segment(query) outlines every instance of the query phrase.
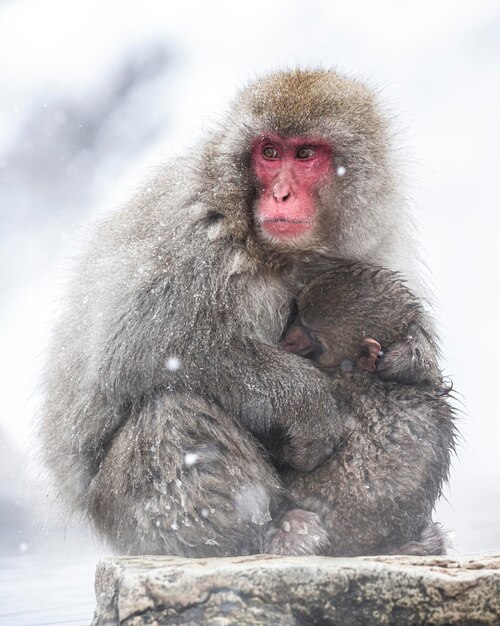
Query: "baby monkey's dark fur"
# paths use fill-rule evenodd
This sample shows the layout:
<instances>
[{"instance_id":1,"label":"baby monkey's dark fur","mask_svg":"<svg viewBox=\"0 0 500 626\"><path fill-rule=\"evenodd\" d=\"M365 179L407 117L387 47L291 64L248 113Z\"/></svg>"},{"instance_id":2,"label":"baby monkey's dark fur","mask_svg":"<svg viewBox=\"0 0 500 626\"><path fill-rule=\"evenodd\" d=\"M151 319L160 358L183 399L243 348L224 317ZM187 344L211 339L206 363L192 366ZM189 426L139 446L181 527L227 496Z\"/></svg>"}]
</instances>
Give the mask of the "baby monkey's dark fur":
<instances>
[{"instance_id":1,"label":"baby monkey's dark fur","mask_svg":"<svg viewBox=\"0 0 500 626\"><path fill-rule=\"evenodd\" d=\"M431 333L426 330L425 315L421 305L395 272L366 265L340 263L314 277L297 295L295 316L285 333L281 343L286 350L310 358L338 381L336 397L339 409L349 426L346 438L328 461L308 475L289 471L290 496L303 507L317 513L327 528L334 554L360 554L370 550L376 553L391 552L407 554L444 554L446 545L440 526L431 522L431 513L448 473L454 441L453 413L447 401L436 359L437 349ZM398 359L390 359L392 382L381 380L386 374L383 350L390 346L397 352ZM382 349L380 355L365 353L366 348L378 343ZM371 362L377 363L378 375L365 371Z\"/></svg>"}]
</instances>

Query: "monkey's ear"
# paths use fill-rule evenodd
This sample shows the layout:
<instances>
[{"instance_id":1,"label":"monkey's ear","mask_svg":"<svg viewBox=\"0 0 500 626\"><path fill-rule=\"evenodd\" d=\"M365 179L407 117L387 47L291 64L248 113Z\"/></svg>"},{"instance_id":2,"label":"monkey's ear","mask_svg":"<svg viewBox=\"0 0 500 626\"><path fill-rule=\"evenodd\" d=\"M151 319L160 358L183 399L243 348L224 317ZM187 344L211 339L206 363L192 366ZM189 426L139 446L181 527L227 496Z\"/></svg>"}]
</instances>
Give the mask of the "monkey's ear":
<instances>
[{"instance_id":1,"label":"monkey's ear","mask_svg":"<svg viewBox=\"0 0 500 626\"><path fill-rule=\"evenodd\" d=\"M358 358L357 363L360 368L369 371L376 371L376 363L381 353L381 345L375 340L371 338L365 338L363 341L361 346L362 350L361 356Z\"/></svg>"}]
</instances>

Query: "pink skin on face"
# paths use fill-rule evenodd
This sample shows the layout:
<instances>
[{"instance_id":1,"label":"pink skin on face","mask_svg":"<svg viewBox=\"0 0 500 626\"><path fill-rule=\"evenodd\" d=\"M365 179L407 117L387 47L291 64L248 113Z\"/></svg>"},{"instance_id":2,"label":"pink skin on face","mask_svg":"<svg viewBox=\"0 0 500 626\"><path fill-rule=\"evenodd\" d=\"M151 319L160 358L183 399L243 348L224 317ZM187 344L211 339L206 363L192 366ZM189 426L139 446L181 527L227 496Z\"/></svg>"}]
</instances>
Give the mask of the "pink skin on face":
<instances>
[{"instance_id":1,"label":"pink skin on face","mask_svg":"<svg viewBox=\"0 0 500 626\"><path fill-rule=\"evenodd\" d=\"M285 239L295 238L308 232L313 228L316 214L315 199L315 192L320 183L332 170L332 148L325 140L312 137L300 137L284 138L274 135L258 139L254 144L252 150L252 168L261 185L261 192L255 216L257 223L265 234L276 238Z\"/></svg>"}]
</instances>

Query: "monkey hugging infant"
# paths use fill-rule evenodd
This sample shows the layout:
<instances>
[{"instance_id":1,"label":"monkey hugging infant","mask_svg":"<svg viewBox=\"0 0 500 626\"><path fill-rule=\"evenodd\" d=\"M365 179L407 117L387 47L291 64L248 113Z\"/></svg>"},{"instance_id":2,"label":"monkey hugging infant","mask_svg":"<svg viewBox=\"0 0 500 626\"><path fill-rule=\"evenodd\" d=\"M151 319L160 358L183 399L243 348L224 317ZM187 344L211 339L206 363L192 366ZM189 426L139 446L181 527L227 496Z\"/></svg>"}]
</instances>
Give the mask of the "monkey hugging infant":
<instances>
[{"instance_id":1,"label":"monkey hugging infant","mask_svg":"<svg viewBox=\"0 0 500 626\"><path fill-rule=\"evenodd\" d=\"M325 554L335 556L397 552L424 554L445 551L441 532L432 522L432 511L448 473L454 441L454 419L441 388L436 337L423 308L393 270L400 269L411 282L413 271L411 221L394 162L391 126L375 93L355 79L322 69L279 71L253 81L238 94L223 120L184 156L171 159L123 208L104 217L96 226L80 256L53 336L44 380L45 396L40 422L43 455L68 510L84 514L100 536L120 553L205 557L265 553L295 555ZM294 321L287 323L294 297L298 305Z\"/></svg>"},{"instance_id":2,"label":"monkey hugging infant","mask_svg":"<svg viewBox=\"0 0 500 626\"><path fill-rule=\"evenodd\" d=\"M318 514L330 535L337 536L340 552L359 553L370 535L386 535L386 542L378 545L378 551L420 555L445 553L446 541L440 526L431 522L432 507L440 492L440 477L447 474L453 442L452 416L437 364L437 349L431 334L425 327L425 314L420 304L395 272L358 263L336 263L314 276L297 295L295 309L280 345L287 351L312 360L322 370L338 380L336 399L339 411L346 421L346 436L327 462L316 470L314 482L307 475L291 470L294 479L289 481L291 499L301 502L303 507ZM274 532L276 540L283 544L285 533L290 531L290 518ZM410 517L413 521L416 540L405 541ZM393 346L390 360L385 360L382 347ZM372 516L374 501L380 518Z\"/></svg>"}]
</instances>

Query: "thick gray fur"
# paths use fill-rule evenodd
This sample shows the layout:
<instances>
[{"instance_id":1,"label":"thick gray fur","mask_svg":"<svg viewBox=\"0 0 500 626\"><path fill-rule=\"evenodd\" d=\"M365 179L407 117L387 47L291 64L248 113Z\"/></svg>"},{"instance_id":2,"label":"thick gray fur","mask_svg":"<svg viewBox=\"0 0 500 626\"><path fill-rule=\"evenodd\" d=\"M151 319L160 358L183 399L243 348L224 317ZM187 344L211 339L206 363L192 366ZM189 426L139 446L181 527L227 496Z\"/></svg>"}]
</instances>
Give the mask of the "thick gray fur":
<instances>
[{"instance_id":1,"label":"thick gray fur","mask_svg":"<svg viewBox=\"0 0 500 626\"><path fill-rule=\"evenodd\" d=\"M271 430L283 432L289 438L290 462L301 474L318 466L344 438L346 426L340 418L336 397L337 382L310 363L277 347L294 296L302 283L304 266L318 255L368 262L397 269L410 263L413 254L408 242L405 213L391 159L389 128L370 91L356 81L325 71L293 71L273 74L257 81L240 93L222 125L186 156L167 165L125 208L96 224L90 242L81 257L52 342L46 376L46 399L41 428L46 459L62 496L75 511L83 512L116 550L126 553L161 553L198 556L241 554L266 550L294 553L331 551L321 523L312 512L300 511L289 527L297 528L298 542L280 542L275 532L291 504L281 478L261 442ZM285 246L265 238L255 230L251 214L258 192L249 167L250 143L264 132L323 136L335 146L335 164L346 168L346 176L325 183L318 195L318 228L298 245ZM311 542L305 542L301 519L311 522ZM406 540L417 540L411 529Z\"/></svg>"}]
</instances>

